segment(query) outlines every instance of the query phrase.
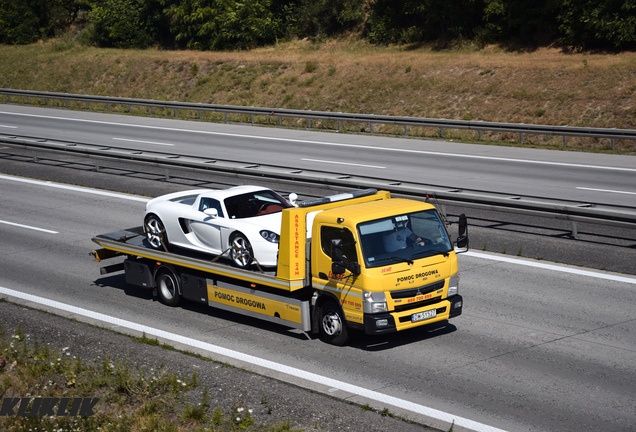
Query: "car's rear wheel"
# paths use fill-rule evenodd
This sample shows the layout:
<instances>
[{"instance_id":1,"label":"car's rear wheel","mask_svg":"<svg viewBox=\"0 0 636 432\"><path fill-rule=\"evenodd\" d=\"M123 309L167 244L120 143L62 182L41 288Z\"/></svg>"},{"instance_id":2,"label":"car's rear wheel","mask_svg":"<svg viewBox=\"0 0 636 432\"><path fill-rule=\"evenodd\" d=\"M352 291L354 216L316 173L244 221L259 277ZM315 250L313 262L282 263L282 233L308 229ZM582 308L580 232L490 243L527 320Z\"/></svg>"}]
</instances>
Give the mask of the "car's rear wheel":
<instances>
[{"instance_id":1,"label":"car's rear wheel","mask_svg":"<svg viewBox=\"0 0 636 432\"><path fill-rule=\"evenodd\" d=\"M164 225L159 217L153 214L146 216L144 224L144 231L148 242L153 248L167 251L169 245Z\"/></svg>"},{"instance_id":2,"label":"car's rear wheel","mask_svg":"<svg viewBox=\"0 0 636 432\"><path fill-rule=\"evenodd\" d=\"M248 239L241 233L235 233L230 240L230 257L235 265L240 268L246 268L250 266L254 259L252 248Z\"/></svg>"}]
</instances>

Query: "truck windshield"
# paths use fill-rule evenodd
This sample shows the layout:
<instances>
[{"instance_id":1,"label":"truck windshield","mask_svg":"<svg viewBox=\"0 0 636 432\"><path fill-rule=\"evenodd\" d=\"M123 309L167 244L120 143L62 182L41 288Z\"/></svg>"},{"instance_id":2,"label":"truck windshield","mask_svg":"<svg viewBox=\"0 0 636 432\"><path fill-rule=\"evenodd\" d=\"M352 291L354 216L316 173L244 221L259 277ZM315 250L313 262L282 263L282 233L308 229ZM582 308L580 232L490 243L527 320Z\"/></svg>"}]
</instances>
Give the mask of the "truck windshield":
<instances>
[{"instance_id":1,"label":"truck windshield","mask_svg":"<svg viewBox=\"0 0 636 432\"><path fill-rule=\"evenodd\" d=\"M398 262L411 262L417 259L442 253L447 253L454 249L445 226L436 210L429 210L383 218L359 224L358 227L365 264L368 268L383 266Z\"/></svg>"}]
</instances>

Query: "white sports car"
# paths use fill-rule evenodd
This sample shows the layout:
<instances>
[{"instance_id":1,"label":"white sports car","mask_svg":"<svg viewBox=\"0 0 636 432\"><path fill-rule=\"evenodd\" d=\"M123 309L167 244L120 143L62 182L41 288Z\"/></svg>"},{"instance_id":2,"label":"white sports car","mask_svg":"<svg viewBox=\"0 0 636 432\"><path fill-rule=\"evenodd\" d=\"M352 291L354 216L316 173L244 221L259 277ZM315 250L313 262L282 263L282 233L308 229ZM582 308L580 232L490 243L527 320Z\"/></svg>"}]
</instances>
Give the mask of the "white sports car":
<instances>
[{"instance_id":1,"label":"white sports car","mask_svg":"<svg viewBox=\"0 0 636 432\"><path fill-rule=\"evenodd\" d=\"M254 261L262 266L276 266L282 215L280 211L291 206L283 197L271 190L255 186L238 186L223 190L196 190L173 193L155 198L147 203L144 219L144 230L148 242L153 248L165 250L171 245L217 255L225 254L239 267L244 268L249 267Z\"/></svg>"}]
</instances>

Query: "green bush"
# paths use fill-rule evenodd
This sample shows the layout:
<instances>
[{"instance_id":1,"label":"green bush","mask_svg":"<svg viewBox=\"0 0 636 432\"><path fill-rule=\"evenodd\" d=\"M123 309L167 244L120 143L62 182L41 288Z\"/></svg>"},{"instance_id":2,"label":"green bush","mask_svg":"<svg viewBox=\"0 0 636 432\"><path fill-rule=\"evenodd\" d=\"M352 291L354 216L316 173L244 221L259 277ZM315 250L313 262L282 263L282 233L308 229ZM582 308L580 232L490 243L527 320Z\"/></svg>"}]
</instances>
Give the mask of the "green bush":
<instances>
[{"instance_id":1,"label":"green bush","mask_svg":"<svg viewBox=\"0 0 636 432\"><path fill-rule=\"evenodd\" d=\"M96 5L89 14L89 21L92 27L90 34L92 40L97 46L106 47L133 48L144 48L156 44L159 38L162 16L159 2L155 0L107 0Z\"/></svg>"},{"instance_id":2,"label":"green bush","mask_svg":"<svg viewBox=\"0 0 636 432\"><path fill-rule=\"evenodd\" d=\"M563 6L559 15L560 42L565 46L575 49L591 50L598 49L607 49L620 50L636 48L636 0L605 0L597 1L563 0Z\"/></svg>"}]
</instances>

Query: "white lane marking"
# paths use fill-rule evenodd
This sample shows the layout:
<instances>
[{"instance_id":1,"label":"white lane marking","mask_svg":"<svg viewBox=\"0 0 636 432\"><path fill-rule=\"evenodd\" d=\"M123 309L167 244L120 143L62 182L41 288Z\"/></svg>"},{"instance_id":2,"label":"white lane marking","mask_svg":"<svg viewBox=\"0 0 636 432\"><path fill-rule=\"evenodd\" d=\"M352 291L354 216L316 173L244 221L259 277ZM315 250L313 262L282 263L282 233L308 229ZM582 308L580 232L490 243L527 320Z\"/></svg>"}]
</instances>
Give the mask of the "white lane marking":
<instances>
[{"instance_id":1,"label":"white lane marking","mask_svg":"<svg viewBox=\"0 0 636 432\"><path fill-rule=\"evenodd\" d=\"M636 284L636 278L624 277L584 270L537 262L490 254L481 253L473 251L469 251L460 255L472 256L474 257L505 262L537 268L582 275L597 278L622 282L632 284ZM129 200L144 202L148 202L150 198L141 197L110 192L87 188L71 186L10 176L0 174L0 179L22 182L44 186L70 190L85 193L94 194Z\"/></svg>"},{"instance_id":2,"label":"white lane marking","mask_svg":"<svg viewBox=\"0 0 636 432\"><path fill-rule=\"evenodd\" d=\"M14 290L0 286L0 293L57 309L135 331L206 351L292 376L340 390L429 417L479 432L504 432L503 430L438 410L351 384L268 360L187 337L157 329L137 323L117 318L97 312Z\"/></svg>"},{"instance_id":3,"label":"white lane marking","mask_svg":"<svg viewBox=\"0 0 636 432\"><path fill-rule=\"evenodd\" d=\"M144 202L148 202L151 199L137 196L111 192L81 187L67 185L49 182L11 176L0 174L0 179L25 183L67 190L104 196L129 200Z\"/></svg>"},{"instance_id":4,"label":"white lane marking","mask_svg":"<svg viewBox=\"0 0 636 432\"><path fill-rule=\"evenodd\" d=\"M611 190L605 189L592 188L584 187L576 187L576 189L582 190L586 190L600 192L604 192L621 194L625 194L636 195L636 192L626 191Z\"/></svg>"},{"instance_id":5,"label":"white lane marking","mask_svg":"<svg viewBox=\"0 0 636 432\"><path fill-rule=\"evenodd\" d=\"M0 125L0 127L4 128L8 128L17 129L17 126L4 125Z\"/></svg>"},{"instance_id":6,"label":"white lane marking","mask_svg":"<svg viewBox=\"0 0 636 432\"><path fill-rule=\"evenodd\" d=\"M344 165L355 166L370 168L384 169L387 167L370 165L351 163L341 162L337 161L319 160L313 159L301 158L301 160L305 161L321 163L336 164Z\"/></svg>"},{"instance_id":7,"label":"white lane marking","mask_svg":"<svg viewBox=\"0 0 636 432\"><path fill-rule=\"evenodd\" d=\"M174 128L132 124L113 122L82 119L78 119L50 116L4 112L0 111L1 114L20 116L36 117L59 120L91 123L159 130L185 132L222 136L227 136L256 139L320 145L385 151L440 156L508 162L580 168L619 171L636 172L636 168L628 168L566 163L545 161L540 161L497 157L448 153L417 150L391 148L359 145L295 139L270 137L251 135L194 130L181 128Z\"/></svg>"},{"instance_id":8,"label":"white lane marking","mask_svg":"<svg viewBox=\"0 0 636 432\"><path fill-rule=\"evenodd\" d=\"M504 256L470 251L459 255L459 256L463 255L509 263L530 267L544 269L552 271L567 273L607 280L631 284L636 285L636 278L632 277L627 277L597 272L588 270L584 270L576 268L538 262L513 258Z\"/></svg>"},{"instance_id":9,"label":"white lane marking","mask_svg":"<svg viewBox=\"0 0 636 432\"><path fill-rule=\"evenodd\" d=\"M114 137L111 139L120 141L133 142L140 143L157 145L170 146L175 146L175 144L169 143L164 143L149 141L122 138Z\"/></svg>"},{"instance_id":10,"label":"white lane marking","mask_svg":"<svg viewBox=\"0 0 636 432\"><path fill-rule=\"evenodd\" d=\"M20 224L2 220L0 220L0 224L4 224L12 226L34 230L52 234L58 234L59 232L41 228L36 227L27 225Z\"/></svg>"}]
</instances>

